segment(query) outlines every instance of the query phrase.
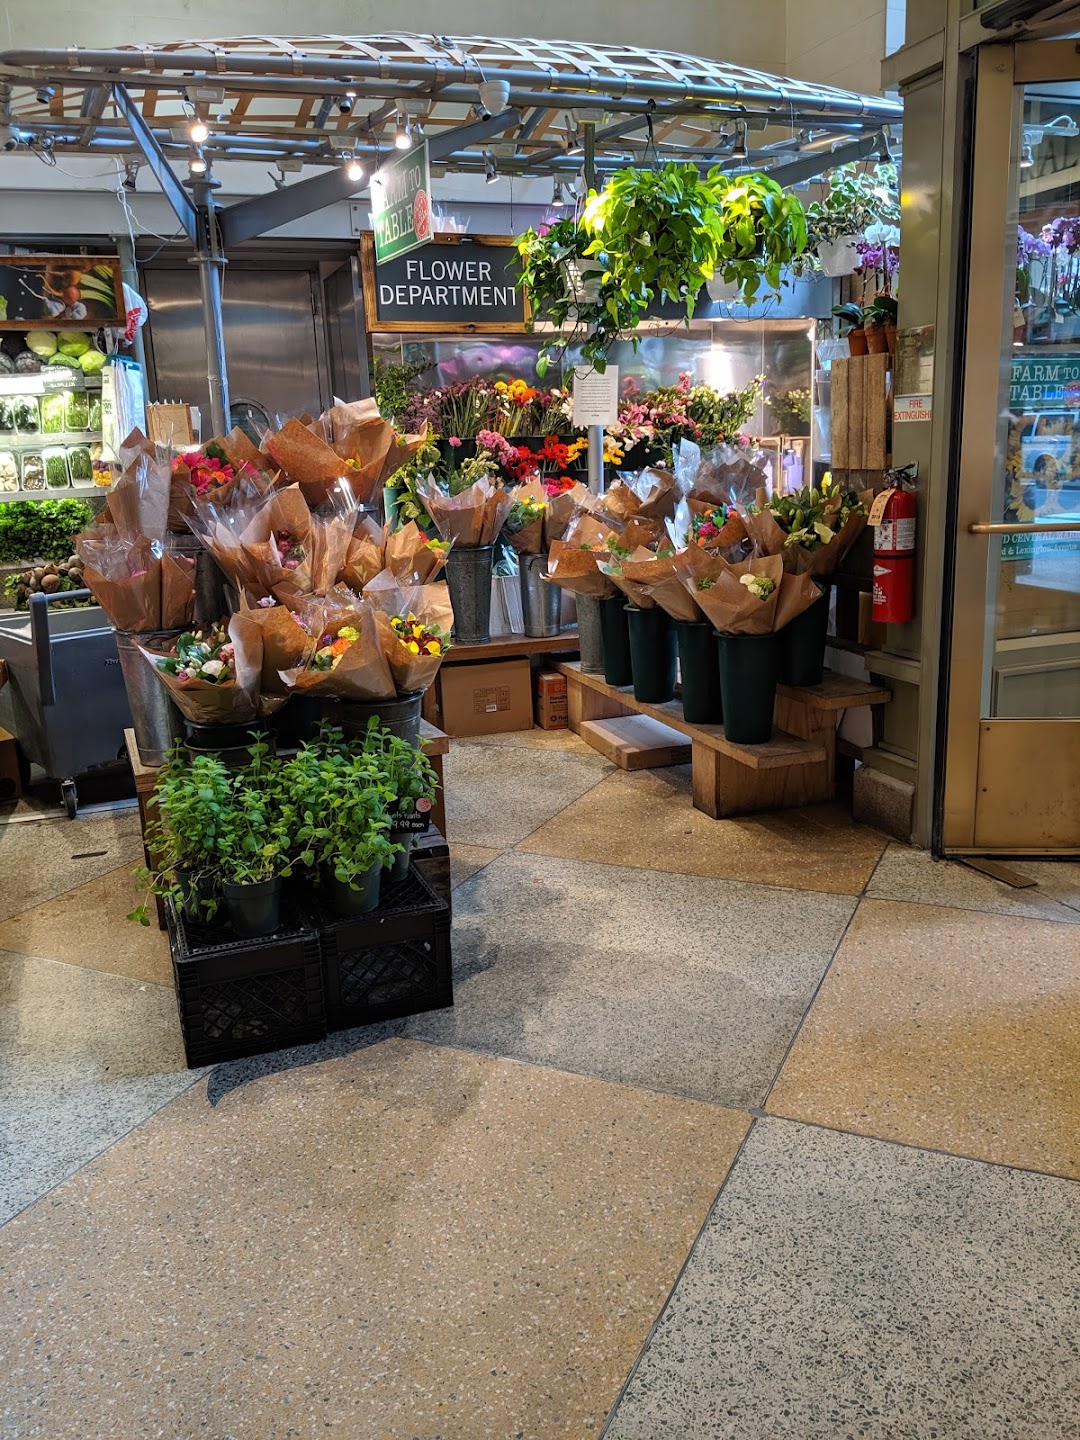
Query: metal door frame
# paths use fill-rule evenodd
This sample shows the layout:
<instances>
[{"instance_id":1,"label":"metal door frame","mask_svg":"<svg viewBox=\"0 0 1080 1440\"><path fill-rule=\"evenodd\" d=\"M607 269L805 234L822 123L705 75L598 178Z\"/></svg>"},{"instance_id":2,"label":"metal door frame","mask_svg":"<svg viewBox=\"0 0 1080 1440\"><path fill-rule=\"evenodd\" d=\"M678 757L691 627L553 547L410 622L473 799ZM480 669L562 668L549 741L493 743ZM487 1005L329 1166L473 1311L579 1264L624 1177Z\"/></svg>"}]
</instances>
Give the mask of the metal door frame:
<instances>
[{"instance_id":1,"label":"metal door frame","mask_svg":"<svg viewBox=\"0 0 1080 1440\"><path fill-rule=\"evenodd\" d=\"M1052 765L1032 763L1032 727L1039 727L1035 755L1049 756L1069 738L1080 739L1080 720L984 719L982 713L987 583L994 548L990 534L972 533L970 527L997 519L989 513L1000 439L1001 364L1012 329L1012 288L1006 281L1017 238L1009 214L1012 151L1024 83L1080 80L1080 59L1075 42L1033 41L982 46L978 54L969 243L968 289L986 297L1000 296L1000 303L970 303L967 308L956 513L955 560L942 815L942 848L947 854L1075 854L1080 848L1063 844L988 843L978 815L980 796L989 793L979 764L1007 768L1017 782L1017 816L1060 805L1071 784Z\"/></svg>"}]
</instances>

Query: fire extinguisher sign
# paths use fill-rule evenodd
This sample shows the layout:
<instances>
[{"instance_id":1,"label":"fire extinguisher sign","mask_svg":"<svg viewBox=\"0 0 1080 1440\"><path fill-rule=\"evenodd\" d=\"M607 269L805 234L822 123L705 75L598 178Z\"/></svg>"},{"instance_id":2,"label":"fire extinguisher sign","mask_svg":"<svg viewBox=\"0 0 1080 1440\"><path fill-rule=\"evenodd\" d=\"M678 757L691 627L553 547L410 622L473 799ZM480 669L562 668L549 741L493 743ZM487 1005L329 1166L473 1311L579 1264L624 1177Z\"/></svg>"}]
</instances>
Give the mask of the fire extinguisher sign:
<instances>
[{"instance_id":1,"label":"fire extinguisher sign","mask_svg":"<svg viewBox=\"0 0 1080 1440\"><path fill-rule=\"evenodd\" d=\"M894 423L917 422L928 422L932 420L932 395L902 395L894 397L893 416Z\"/></svg>"}]
</instances>

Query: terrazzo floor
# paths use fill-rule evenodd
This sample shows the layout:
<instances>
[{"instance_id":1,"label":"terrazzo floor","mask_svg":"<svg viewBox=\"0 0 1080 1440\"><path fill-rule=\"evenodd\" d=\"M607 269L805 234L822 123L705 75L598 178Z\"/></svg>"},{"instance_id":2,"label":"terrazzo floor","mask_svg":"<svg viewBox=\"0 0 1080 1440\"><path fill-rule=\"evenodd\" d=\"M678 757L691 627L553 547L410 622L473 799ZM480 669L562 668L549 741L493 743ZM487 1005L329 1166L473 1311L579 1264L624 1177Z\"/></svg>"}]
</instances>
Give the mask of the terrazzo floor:
<instances>
[{"instance_id":1,"label":"terrazzo floor","mask_svg":"<svg viewBox=\"0 0 1080 1440\"><path fill-rule=\"evenodd\" d=\"M454 901L455 1007L336 1036L322 1043L197 1072L185 1069L166 945L157 931L126 924L140 842L130 811L0 826L0 1440L316 1440L722 1440L1078 1440L1080 1429L1080 866L1015 862L1036 884L1023 890L893 844L831 806L713 823L692 809L686 769L624 774L568 734L534 732L455 742L445 762Z\"/></svg>"}]
</instances>

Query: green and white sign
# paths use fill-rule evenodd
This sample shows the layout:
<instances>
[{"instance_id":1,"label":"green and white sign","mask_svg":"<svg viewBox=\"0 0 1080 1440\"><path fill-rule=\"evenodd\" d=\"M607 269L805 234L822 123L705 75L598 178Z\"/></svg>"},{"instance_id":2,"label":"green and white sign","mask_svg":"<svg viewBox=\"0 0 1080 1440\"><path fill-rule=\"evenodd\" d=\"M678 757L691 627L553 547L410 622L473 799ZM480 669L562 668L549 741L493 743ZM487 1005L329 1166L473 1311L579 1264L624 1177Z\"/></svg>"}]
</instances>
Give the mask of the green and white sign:
<instances>
[{"instance_id":1,"label":"green and white sign","mask_svg":"<svg viewBox=\"0 0 1080 1440\"><path fill-rule=\"evenodd\" d=\"M394 156L378 168L372 177L371 192L376 258L379 263L401 256L428 243L432 239L433 229L430 195L430 172L427 143L423 141L406 151Z\"/></svg>"},{"instance_id":2,"label":"green and white sign","mask_svg":"<svg viewBox=\"0 0 1080 1440\"><path fill-rule=\"evenodd\" d=\"M1067 354L1055 356L1031 356L1013 357L1011 365L1009 399L1009 406L1012 411L1036 411L1051 408L1080 408L1080 354Z\"/></svg>"}]
</instances>

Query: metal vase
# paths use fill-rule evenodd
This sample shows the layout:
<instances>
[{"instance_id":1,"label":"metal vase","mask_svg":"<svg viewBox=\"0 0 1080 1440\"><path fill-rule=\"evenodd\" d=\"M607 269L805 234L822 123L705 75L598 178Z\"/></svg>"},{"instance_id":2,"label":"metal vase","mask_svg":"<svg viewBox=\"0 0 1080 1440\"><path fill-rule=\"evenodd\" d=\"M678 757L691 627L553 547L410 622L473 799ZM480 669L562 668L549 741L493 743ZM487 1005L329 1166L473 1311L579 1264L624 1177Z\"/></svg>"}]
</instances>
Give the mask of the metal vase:
<instances>
[{"instance_id":1,"label":"metal vase","mask_svg":"<svg viewBox=\"0 0 1080 1440\"><path fill-rule=\"evenodd\" d=\"M446 578L454 614L453 634L456 642L461 645L487 644L490 639L490 619L494 545L468 546L454 544L447 555Z\"/></svg>"},{"instance_id":2,"label":"metal vase","mask_svg":"<svg viewBox=\"0 0 1080 1440\"><path fill-rule=\"evenodd\" d=\"M154 765L163 763L172 743L183 734L182 718L180 712L138 647L167 645L183 632L179 630L146 632L115 632L116 644L140 757L144 763Z\"/></svg>"},{"instance_id":3,"label":"metal vase","mask_svg":"<svg viewBox=\"0 0 1080 1440\"><path fill-rule=\"evenodd\" d=\"M182 556L195 560L195 595L193 617L196 624L212 624L221 620L237 607L227 602L225 576L213 556L193 533L185 535L171 532L165 536L165 552Z\"/></svg>"},{"instance_id":4,"label":"metal vase","mask_svg":"<svg viewBox=\"0 0 1080 1440\"><path fill-rule=\"evenodd\" d=\"M360 739L366 733L370 719L377 718L380 727L405 740L415 749L419 747L423 693L417 692L395 700L368 702L340 702L337 718L346 737Z\"/></svg>"},{"instance_id":5,"label":"metal vase","mask_svg":"<svg viewBox=\"0 0 1080 1440\"><path fill-rule=\"evenodd\" d=\"M546 581L548 558L546 554L530 555L521 554L519 558L519 576L525 637L538 638L555 636L559 633L562 592L559 587Z\"/></svg>"},{"instance_id":6,"label":"metal vase","mask_svg":"<svg viewBox=\"0 0 1080 1440\"><path fill-rule=\"evenodd\" d=\"M576 599L577 620L580 660L580 667L583 673L602 673L604 669L604 662L600 613L600 601L594 597L578 595Z\"/></svg>"}]
</instances>

